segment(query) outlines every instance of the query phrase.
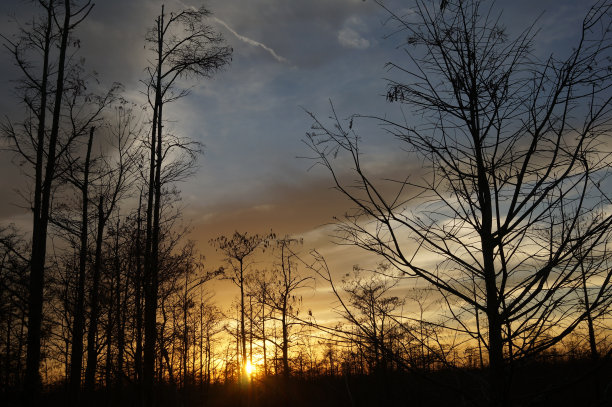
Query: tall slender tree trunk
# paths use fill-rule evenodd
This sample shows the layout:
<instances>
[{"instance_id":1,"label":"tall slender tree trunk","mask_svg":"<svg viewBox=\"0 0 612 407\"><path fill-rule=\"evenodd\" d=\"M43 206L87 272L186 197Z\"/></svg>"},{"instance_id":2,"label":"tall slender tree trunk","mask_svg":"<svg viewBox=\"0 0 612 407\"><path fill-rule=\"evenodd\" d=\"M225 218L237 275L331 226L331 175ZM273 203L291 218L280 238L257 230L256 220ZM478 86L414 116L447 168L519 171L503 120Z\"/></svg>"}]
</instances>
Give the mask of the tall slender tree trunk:
<instances>
[{"instance_id":1,"label":"tall slender tree trunk","mask_svg":"<svg viewBox=\"0 0 612 407\"><path fill-rule=\"evenodd\" d=\"M79 266L77 290L77 302L76 302L72 336L72 345L70 361L70 369L69 386L73 404L76 406L80 404L80 393L83 353L83 342L85 313L84 308L85 284L88 243L87 245L88 227L88 193L90 158L94 133L94 127L93 126L90 131L85 161L83 183L81 187L82 197L82 212L79 261Z\"/></svg>"},{"instance_id":2,"label":"tall slender tree trunk","mask_svg":"<svg viewBox=\"0 0 612 407\"><path fill-rule=\"evenodd\" d=\"M209 385L210 387L211 381L211 362L212 364L211 355L211 349L210 336L211 334L209 328L207 328L206 341L206 381L207 389Z\"/></svg>"},{"instance_id":3,"label":"tall slender tree trunk","mask_svg":"<svg viewBox=\"0 0 612 407\"><path fill-rule=\"evenodd\" d=\"M9 389L10 377L11 355L12 347L11 347L13 315L13 308L9 303L9 307L7 315L6 330L6 335L5 339L6 343L5 349L4 358L3 381L3 385L5 389Z\"/></svg>"},{"instance_id":4,"label":"tall slender tree trunk","mask_svg":"<svg viewBox=\"0 0 612 407\"><path fill-rule=\"evenodd\" d=\"M121 268L120 262L119 241L120 218L118 215L117 219L114 252L114 267L116 284L115 303L115 320L117 336L117 354L116 371L115 384L117 392L121 390L123 383L123 371L124 357L125 343L124 320L125 310L123 305L125 301L122 295Z\"/></svg>"},{"instance_id":5,"label":"tall slender tree trunk","mask_svg":"<svg viewBox=\"0 0 612 407\"><path fill-rule=\"evenodd\" d=\"M114 300L115 292L113 284L114 277L111 277L110 285L109 289L110 297L108 301L106 334L106 346L105 369L104 368L105 375L105 388L107 392L110 392L112 385L112 372L113 368L112 351L114 337L113 332L115 324L114 315Z\"/></svg>"},{"instance_id":6,"label":"tall slender tree trunk","mask_svg":"<svg viewBox=\"0 0 612 407\"><path fill-rule=\"evenodd\" d=\"M188 296L188 279L186 273L185 277L184 296L183 313L182 317L183 321L183 355L182 359L183 369L183 388L187 387L188 381L187 373L188 369L188 353L189 341L188 332L189 334L188 325L188 310L187 306Z\"/></svg>"},{"instance_id":7,"label":"tall slender tree trunk","mask_svg":"<svg viewBox=\"0 0 612 407\"><path fill-rule=\"evenodd\" d=\"M253 313L252 300L252 296L249 296L249 316L250 320L249 341L249 362L252 367L253 365L252 357L253 355Z\"/></svg>"},{"instance_id":8,"label":"tall slender tree trunk","mask_svg":"<svg viewBox=\"0 0 612 407\"><path fill-rule=\"evenodd\" d=\"M236 336L236 372L238 381L240 381L242 377L242 368L243 360L241 360L241 334L242 332L239 325L238 326L238 321L237 319Z\"/></svg>"},{"instance_id":9,"label":"tall slender tree trunk","mask_svg":"<svg viewBox=\"0 0 612 407\"><path fill-rule=\"evenodd\" d=\"M41 248L39 241L41 237L41 214L45 141L48 88L49 70L49 60L53 19L54 1L50 0L47 9L47 19L45 29L45 37L40 94L41 98L38 116L36 163L35 164L35 184L33 208L33 219L31 265L31 270L29 286L28 313L29 317L27 321L28 326L25 387L26 387L26 396L31 396L38 388L40 380L39 374L40 354L40 326L42 319L33 308L41 308L42 313L42 298L38 298L38 292L42 292L43 276L40 266Z\"/></svg>"},{"instance_id":10,"label":"tall slender tree trunk","mask_svg":"<svg viewBox=\"0 0 612 407\"><path fill-rule=\"evenodd\" d=\"M283 374L284 378L287 379L289 378L290 374L288 359L288 335L287 312L287 299L285 295L283 306L281 319L282 331L282 352Z\"/></svg>"},{"instance_id":11,"label":"tall slender tree trunk","mask_svg":"<svg viewBox=\"0 0 612 407\"><path fill-rule=\"evenodd\" d=\"M279 371L278 366L278 346L274 346L274 375L277 376ZM274 327L273 336L275 342L278 339L276 327L276 322L274 322Z\"/></svg>"},{"instance_id":12,"label":"tall slender tree trunk","mask_svg":"<svg viewBox=\"0 0 612 407\"><path fill-rule=\"evenodd\" d=\"M118 343L118 377L119 381L118 385L118 389L122 392L124 381L126 375L124 371L125 361L125 347L126 343L125 336L125 330L127 322L127 302L126 300L128 296L129 290L129 282L126 280L124 287L121 316L121 320L119 324Z\"/></svg>"},{"instance_id":13,"label":"tall slender tree trunk","mask_svg":"<svg viewBox=\"0 0 612 407\"><path fill-rule=\"evenodd\" d=\"M51 197L52 183L55 174L56 156L56 148L59 131L59 125L64 85L64 76L68 36L70 28L70 0L65 0L64 5L65 14L63 23L57 68L57 76L52 124L47 155L47 159L44 179L41 186L41 203L39 215L39 223L35 225L32 250L31 269L29 285L28 314L28 331L25 385L26 397L35 405L41 382L40 373L42 312L43 304L44 273L46 253L47 233ZM41 106L41 110L47 107Z\"/></svg>"},{"instance_id":14,"label":"tall slender tree trunk","mask_svg":"<svg viewBox=\"0 0 612 407\"><path fill-rule=\"evenodd\" d=\"M17 361L16 372L20 372L22 371L22 357L25 343L24 338L26 335L24 331L26 327L26 317L25 313L22 313L22 318L20 328L18 347L17 354ZM16 377L18 383L20 378L18 373L14 376Z\"/></svg>"},{"instance_id":15,"label":"tall slender tree trunk","mask_svg":"<svg viewBox=\"0 0 612 407\"><path fill-rule=\"evenodd\" d=\"M481 229L480 234L483 260L488 326L489 352L489 370L490 400L491 406L505 406L506 395L504 371L504 364L502 330L502 319L499 312L500 302L497 287L494 259L494 242L492 234L493 220L493 210L491 194L483 156L480 135L476 121L472 111L472 136L475 147L478 182L478 199L481 210ZM472 101L477 99L473 96Z\"/></svg>"},{"instance_id":16,"label":"tall slender tree trunk","mask_svg":"<svg viewBox=\"0 0 612 407\"><path fill-rule=\"evenodd\" d=\"M161 167L161 162L156 160L156 152L161 148L156 144L161 135L159 128L160 109L162 97L161 92L162 49L163 43L164 9L162 5L162 12L157 21L157 42L158 48L157 71L150 152L150 160L149 183L147 203L146 235L145 252L145 313L144 318L145 340L143 352L143 399L148 407L154 404L153 393L153 388L155 364L155 347L157 336L156 324L158 272L157 267L158 243L159 231L156 231L156 224L159 225L159 220L155 221L154 216L159 217L159 212L155 211L158 215L154 215L154 207L158 207L156 200L158 188L156 184L157 167Z\"/></svg>"},{"instance_id":17,"label":"tall slender tree trunk","mask_svg":"<svg viewBox=\"0 0 612 407\"><path fill-rule=\"evenodd\" d=\"M264 291L263 295L264 301L262 301L262 340L263 354L264 376L267 376L268 372L267 360L266 343L265 319L265 298L266 294L265 287L264 285Z\"/></svg>"},{"instance_id":18,"label":"tall slender tree trunk","mask_svg":"<svg viewBox=\"0 0 612 407\"><path fill-rule=\"evenodd\" d=\"M200 356L199 365L199 378L200 390L202 389L204 381L204 358L203 360L204 354L204 339L203 308L203 304L201 301L200 306L200 313L199 317L200 323L199 327L200 329L200 347L199 358Z\"/></svg>"},{"instance_id":19,"label":"tall slender tree trunk","mask_svg":"<svg viewBox=\"0 0 612 407\"><path fill-rule=\"evenodd\" d=\"M474 311L476 327L477 339L478 347L479 365L480 369L484 368L483 352L482 347L482 339L481 335L480 318L478 306L474 306ZM477 294L474 278L472 275L472 283L474 298L474 303L475 305L477 301L476 292Z\"/></svg>"},{"instance_id":20,"label":"tall slender tree trunk","mask_svg":"<svg viewBox=\"0 0 612 407\"><path fill-rule=\"evenodd\" d=\"M101 270L102 244L106 219L104 212L104 198L100 195L98 206L98 215L96 243L92 280L92 287L90 297L90 321L87 339L88 339L87 350L87 362L85 374L85 389L87 393L91 393L94 389L95 385L95 378L97 367L97 341L99 310L99 297Z\"/></svg>"},{"instance_id":21,"label":"tall slender tree trunk","mask_svg":"<svg viewBox=\"0 0 612 407\"><path fill-rule=\"evenodd\" d=\"M246 338L245 317L244 287L244 274L243 261L244 260L240 259L240 293L241 297L240 304L241 309L240 310L241 315L240 324L240 337L242 348L242 359L240 367L240 371L243 376L246 374L245 369L247 358Z\"/></svg>"},{"instance_id":22,"label":"tall slender tree trunk","mask_svg":"<svg viewBox=\"0 0 612 407\"><path fill-rule=\"evenodd\" d=\"M587 286L585 267L581 261L581 273L584 302L588 331L590 351L592 360L596 360L600 357L597 349L597 345L593 320Z\"/></svg>"},{"instance_id":23,"label":"tall slender tree trunk","mask_svg":"<svg viewBox=\"0 0 612 407\"><path fill-rule=\"evenodd\" d=\"M135 293L136 343L135 356L134 354L136 378L139 388L142 384L142 333L143 318L142 311L142 298L143 285L141 256L142 254L141 241L142 221L141 217L142 201L142 190L139 197L139 203L137 219L137 227L135 243L136 269L136 274L134 283Z\"/></svg>"}]
</instances>

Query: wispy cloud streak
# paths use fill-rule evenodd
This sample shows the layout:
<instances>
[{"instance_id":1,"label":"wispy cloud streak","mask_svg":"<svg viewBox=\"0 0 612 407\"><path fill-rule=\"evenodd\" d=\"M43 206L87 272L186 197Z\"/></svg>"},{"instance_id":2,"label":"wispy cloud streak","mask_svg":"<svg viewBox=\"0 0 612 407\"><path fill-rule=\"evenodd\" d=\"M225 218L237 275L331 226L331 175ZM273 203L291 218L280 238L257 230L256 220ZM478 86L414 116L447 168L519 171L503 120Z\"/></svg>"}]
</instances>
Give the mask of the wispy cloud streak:
<instances>
[{"instance_id":1,"label":"wispy cloud streak","mask_svg":"<svg viewBox=\"0 0 612 407\"><path fill-rule=\"evenodd\" d=\"M241 41L253 46L259 47L263 49L269 53L275 59L279 62L284 63L288 63L287 59L277 54L274 50L262 43L242 35L238 33L228 25L228 24L216 17L213 17L212 19L223 26L229 31L237 38Z\"/></svg>"},{"instance_id":2,"label":"wispy cloud streak","mask_svg":"<svg viewBox=\"0 0 612 407\"><path fill-rule=\"evenodd\" d=\"M211 19L220 24L233 34L237 38L242 41L250 45L260 47L262 48L270 54L279 62L284 63L288 63L287 59L279 55L272 49L264 44L252 39L245 36L239 34L233 29L225 22L217 17L213 16ZM187 5L183 2L181 0L177 0L177 3L181 4L184 8L188 9L197 10L195 6Z\"/></svg>"}]
</instances>

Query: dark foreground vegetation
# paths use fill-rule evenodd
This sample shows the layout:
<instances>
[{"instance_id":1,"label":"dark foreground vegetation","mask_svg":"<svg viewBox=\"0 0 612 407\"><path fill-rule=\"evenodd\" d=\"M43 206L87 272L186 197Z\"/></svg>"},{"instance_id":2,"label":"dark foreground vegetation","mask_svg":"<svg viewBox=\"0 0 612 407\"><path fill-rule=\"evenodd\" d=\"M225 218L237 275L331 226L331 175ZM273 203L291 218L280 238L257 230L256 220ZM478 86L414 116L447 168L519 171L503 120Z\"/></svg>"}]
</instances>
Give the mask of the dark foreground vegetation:
<instances>
[{"instance_id":1,"label":"dark foreground vegetation","mask_svg":"<svg viewBox=\"0 0 612 407\"><path fill-rule=\"evenodd\" d=\"M191 385L181 389L167 384L154 387L156 406L200 406L221 407L244 406L342 407L373 406L487 406L486 371L477 369L442 369L432 372L381 372L371 375L345 374L293 377L287 379L279 376L255 378L245 385L234 382ZM596 362L582 359L564 360L533 361L510 372L513 378L511 395L507 398L510 406L612 406L612 359L603 359ZM100 389L91 394L86 403L92 407L115 406L139 406L138 388L129 384L121 389ZM43 399L46 406L69 406L69 396L65 385L58 384L48 388L44 393ZM9 407L22 405L20 395L11 392L2 394L3 405Z\"/></svg>"},{"instance_id":2,"label":"dark foreground vegetation","mask_svg":"<svg viewBox=\"0 0 612 407\"><path fill-rule=\"evenodd\" d=\"M575 42L564 55L536 51L536 22L513 37L505 32L496 3L477 0L412 1L410 16L386 10L407 59L389 63L388 101L403 106L405 118L352 116L343 120L333 108L329 121L312 114L313 126L305 138L314 162L326 170L351 207L338 220L335 238L369 252L376 269L333 270L317 251L300 255L301 238L236 232L210 241L225 264L205 265L193 242L186 242L176 184L192 175L201 144L168 132L173 102L188 94L190 80L209 78L229 64L233 51L206 21L210 14L206 8L169 11L162 6L144 38L147 60L143 81L144 106L123 99L120 85L88 87L86 68L72 56L81 48L76 29L94 11L92 1L38 0L31 25L22 25L2 41L20 75L16 90L24 115L1 121L2 140L31 182L22 192L33 215L29 231L0 224L0 382L4 405L143 406L305 406L438 405L442 406L611 405L610 331L612 310L612 148L612 0L598 0L587 10ZM364 120L374 120L407 156L393 156L405 173L375 174L357 129ZM301 291L311 288L318 279L334 297L337 320L322 321L302 303ZM227 311L214 304L206 282L218 277L231 281L240 295ZM253 259L266 253L265 267L255 270Z\"/></svg>"}]
</instances>

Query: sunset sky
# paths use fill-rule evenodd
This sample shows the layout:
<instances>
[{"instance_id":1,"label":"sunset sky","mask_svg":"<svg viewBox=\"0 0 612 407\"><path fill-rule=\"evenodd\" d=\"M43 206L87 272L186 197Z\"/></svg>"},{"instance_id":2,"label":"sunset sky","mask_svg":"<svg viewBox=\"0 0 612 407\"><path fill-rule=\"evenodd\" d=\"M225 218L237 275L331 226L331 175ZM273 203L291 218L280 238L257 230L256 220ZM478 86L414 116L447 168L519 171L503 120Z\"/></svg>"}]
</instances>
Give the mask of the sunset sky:
<instances>
[{"instance_id":1,"label":"sunset sky","mask_svg":"<svg viewBox=\"0 0 612 407\"><path fill-rule=\"evenodd\" d=\"M181 185L185 221L193 227L192 238L197 239L200 251L211 258L215 257L208 243L209 238L235 231L265 232L271 229L277 233L304 236L306 247L316 247L329 256L338 273L349 272L353 264L374 264L378 260L353 249L331 245L329 235L334 216L341 216L350 204L332 189L328 173L303 157L310 153L302 138L313 122L305 111L311 111L324 120L329 115L331 99L341 119L355 113L396 117L401 113L397 104L390 105L384 100L386 78L401 78L400 74L384 69L387 62L405 63L401 34L395 35L385 10L371 0L214 0L204 3L215 15L209 21L234 49L232 65L211 79L193 83L189 96L164 108L169 130L202 142L205 146L196 175ZM119 81L125 86L125 98L144 105L142 78L148 59L143 37L160 11L161 2L148 0L100 0L77 33L82 42L79 56L86 58L86 68L97 71L103 87ZM542 55L552 52L564 55L573 45L582 19L590 2L570 0L505 0L497 2L498 10L505 9L502 18L510 34L519 32L540 16L536 52ZM384 132L374 126L365 126L358 132L363 136L367 161L375 175L409 173L419 170ZM0 204L0 224L13 222L29 231L30 215L15 190L22 187L23 179L7 154L0 155L0 184L3 194ZM18 78L7 51L3 50L0 62L0 114L16 119L22 110L15 102L13 80ZM15 27L8 15L24 23L31 17L31 8L25 0L1 0L0 11L3 19L0 31L8 36ZM169 0L165 2L167 12L201 4L192 0ZM383 2L400 15L409 15L401 0Z\"/></svg>"}]
</instances>

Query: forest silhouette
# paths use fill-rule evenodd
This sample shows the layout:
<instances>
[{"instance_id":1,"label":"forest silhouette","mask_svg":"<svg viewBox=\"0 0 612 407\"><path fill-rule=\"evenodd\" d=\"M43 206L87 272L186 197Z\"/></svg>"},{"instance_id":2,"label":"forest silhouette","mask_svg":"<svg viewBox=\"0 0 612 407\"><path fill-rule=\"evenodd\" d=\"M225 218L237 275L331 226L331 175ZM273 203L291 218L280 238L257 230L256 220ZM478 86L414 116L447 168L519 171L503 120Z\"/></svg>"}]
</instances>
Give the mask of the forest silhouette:
<instances>
[{"instance_id":1,"label":"forest silhouette","mask_svg":"<svg viewBox=\"0 0 612 407\"><path fill-rule=\"evenodd\" d=\"M313 124L304 137L304 160L325 171L337 194L346 201L345 213L336 214L329 240L367 254L374 267L354 265L352 270L335 270L332 259L302 236L230 225L233 232L201 243L189 239L178 184L192 180L204 145L169 129L177 105L189 99L193 86L231 68L234 51L217 30L211 10L203 7L171 10L163 5L141 38L146 55L140 80L144 105L129 99L120 83L103 90L80 54L78 31L96 10L91 0L41 0L30 2L31 18L2 39L6 59L19 72L12 90L22 114L3 117L0 127L4 157L10 157L29 182L19 189L31 216L28 227L0 223L0 396L4 405L143 406L389 406L394 405L439 406L607 405L612 403L611 281L612 215L612 91L612 1L598 0L587 11L576 39L564 56L538 50L539 19L511 35L504 27L497 3L483 0L411 0L407 10L393 10L380 1L392 34L385 38L404 53L387 64L387 87L382 91L390 109L401 105L402 117L355 114L343 119L332 102L326 115L305 110ZM381 175L376 167L381 157L367 152L379 137L389 138L404 168ZM228 307L215 298L215 281L230 286L234 301ZM314 301L323 291L330 301L320 312ZM216 255L206 260L198 249L204 245Z\"/></svg>"}]
</instances>

